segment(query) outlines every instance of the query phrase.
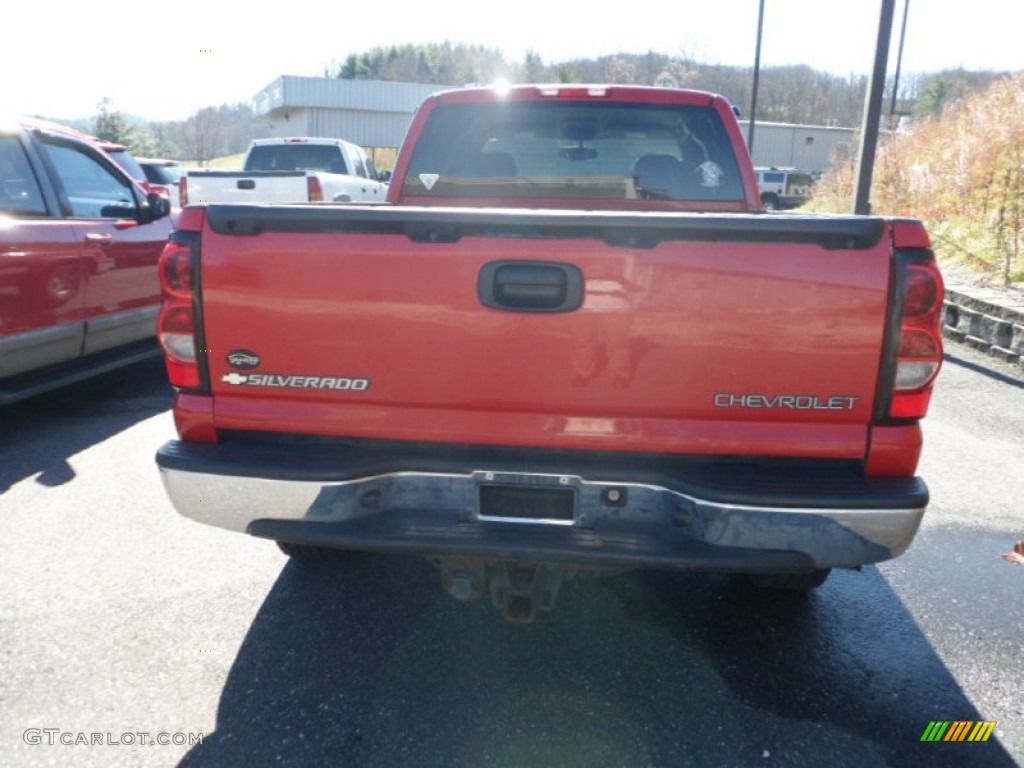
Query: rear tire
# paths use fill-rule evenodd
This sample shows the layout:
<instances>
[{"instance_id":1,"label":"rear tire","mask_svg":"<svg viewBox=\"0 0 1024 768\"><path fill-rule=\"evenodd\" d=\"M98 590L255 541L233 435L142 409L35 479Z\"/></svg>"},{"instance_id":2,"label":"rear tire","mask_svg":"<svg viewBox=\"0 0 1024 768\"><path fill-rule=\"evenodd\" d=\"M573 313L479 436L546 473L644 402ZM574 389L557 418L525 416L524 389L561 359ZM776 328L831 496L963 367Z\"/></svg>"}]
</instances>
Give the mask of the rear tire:
<instances>
[{"instance_id":1,"label":"rear tire","mask_svg":"<svg viewBox=\"0 0 1024 768\"><path fill-rule=\"evenodd\" d=\"M779 210L779 201L776 195L772 194L764 194L762 197L762 209L767 212L773 212Z\"/></svg>"},{"instance_id":2,"label":"rear tire","mask_svg":"<svg viewBox=\"0 0 1024 768\"><path fill-rule=\"evenodd\" d=\"M780 573L758 574L746 574L746 580L753 586L759 589L792 592L807 592L822 585L829 576L831 569L820 569L805 573Z\"/></svg>"},{"instance_id":3,"label":"rear tire","mask_svg":"<svg viewBox=\"0 0 1024 768\"><path fill-rule=\"evenodd\" d=\"M286 555L296 560L322 562L342 560L347 553L343 550L333 549L281 541L277 541L278 548Z\"/></svg>"}]
</instances>

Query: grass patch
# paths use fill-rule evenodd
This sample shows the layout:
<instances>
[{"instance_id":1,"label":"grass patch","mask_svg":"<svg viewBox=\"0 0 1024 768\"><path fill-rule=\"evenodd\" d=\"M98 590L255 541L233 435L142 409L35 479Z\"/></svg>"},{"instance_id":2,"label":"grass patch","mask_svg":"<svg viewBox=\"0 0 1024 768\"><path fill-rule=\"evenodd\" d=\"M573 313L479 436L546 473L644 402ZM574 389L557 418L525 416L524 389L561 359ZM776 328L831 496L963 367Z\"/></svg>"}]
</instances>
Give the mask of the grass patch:
<instances>
[{"instance_id":1,"label":"grass patch","mask_svg":"<svg viewBox=\"0 0 1024 768\"><path fill-rule=\"evenodd\" d=\"M191 168L235 169L239 169L242 167L246 152L216 158L209 160L204 166L195 160L183 161L185 166Z\"/></svg>"}]
</instances>

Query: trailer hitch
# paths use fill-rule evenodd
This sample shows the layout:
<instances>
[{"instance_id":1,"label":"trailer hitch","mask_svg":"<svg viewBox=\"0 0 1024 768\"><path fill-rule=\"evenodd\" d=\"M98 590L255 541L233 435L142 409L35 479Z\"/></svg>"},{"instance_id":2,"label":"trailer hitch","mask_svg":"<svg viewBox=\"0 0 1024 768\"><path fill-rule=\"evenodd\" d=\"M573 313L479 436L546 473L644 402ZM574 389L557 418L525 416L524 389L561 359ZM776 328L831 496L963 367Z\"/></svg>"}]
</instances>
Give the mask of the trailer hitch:
<instances>
[{"instance_id":1,"label":"trailer hitch","mask_svg":"<svg viewBox=\"0 0 1024 768\"><path fill-rule=\"evenodd\" d=\"M462 601L473 601L481 599L485 593L489 594L492 604L502 612L506 620L512 623L533 623L538 611L551 611L555 606L560 588L567 575L565 566L515 561L489 561L467 558L444 557L431 559L441 568L443 586L449 594Z\"/></svg>"}]
</instances>

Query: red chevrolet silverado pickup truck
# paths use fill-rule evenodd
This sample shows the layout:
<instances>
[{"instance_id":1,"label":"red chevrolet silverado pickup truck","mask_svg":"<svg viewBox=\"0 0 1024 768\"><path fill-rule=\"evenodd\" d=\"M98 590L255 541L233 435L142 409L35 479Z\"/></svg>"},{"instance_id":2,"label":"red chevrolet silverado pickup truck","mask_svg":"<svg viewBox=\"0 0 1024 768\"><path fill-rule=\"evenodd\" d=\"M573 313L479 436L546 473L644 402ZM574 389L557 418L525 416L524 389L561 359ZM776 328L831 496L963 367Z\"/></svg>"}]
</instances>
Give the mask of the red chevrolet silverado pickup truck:
<instances>
[{"instance_id":1,"label":"red chevrolet silverado pickup truck","mask_svg":"<svg viewBox=\"0 0 1024 768\"><path fill-rule=\"evenodd\" d=\"M27 117L0 121L0 406L161 352L155 341L155 322L161 299L156 266L172 229L167 198L142 190L104 151L125 148L99 142L72 129Z\"/></svg>"},{"instance_id":2,"label":"red chevrolet silverado pickup truck","mask_svg":"<svg viewBox=\"0 0 1024 768\"><path fill-rule=\"evenodd\" d=\"M422 554L440 566L444 587L461 600L489 596L513 620L525 621L552 604L564 575L580 568L670 568L743 574L762 586L810 589L835 568L854 568L900 555L914 537L929 499L925 483L915 475L921 444L920 426L942 358L939 319L943 287L924 227L913 219L763 214L752 164L730 104L710 93L640 87L556 85L450 91L432 96L418 110L398 159L386 206L214 205L187 208L160 265L165 300L158 326L176 396L177 435L156 456L166 490L178 511L202 522L274 540L293 557L357 549Z\"/></svg>"}]
</instances>

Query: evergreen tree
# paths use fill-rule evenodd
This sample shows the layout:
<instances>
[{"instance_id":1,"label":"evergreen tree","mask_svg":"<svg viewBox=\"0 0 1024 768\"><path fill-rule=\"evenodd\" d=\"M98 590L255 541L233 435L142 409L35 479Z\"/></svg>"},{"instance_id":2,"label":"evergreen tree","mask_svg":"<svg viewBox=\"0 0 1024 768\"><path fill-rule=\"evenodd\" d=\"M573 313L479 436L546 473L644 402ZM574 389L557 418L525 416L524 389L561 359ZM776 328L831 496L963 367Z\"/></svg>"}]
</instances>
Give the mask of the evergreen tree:
<instances>
[{"instance_id":1,"label":"evergreen tree","mask_svg":"<svg viewBox=\"0 0 1024 768\"><path fill-rule=\"evenodd\" d=\"M99 138L116 144L131 145L133 130L122 113L112 108L112 100L106 96L98 104L98 113L93 122L93 134Z\"/></svg>"}]
</instances>

